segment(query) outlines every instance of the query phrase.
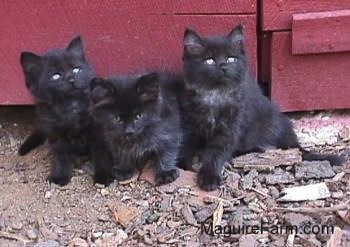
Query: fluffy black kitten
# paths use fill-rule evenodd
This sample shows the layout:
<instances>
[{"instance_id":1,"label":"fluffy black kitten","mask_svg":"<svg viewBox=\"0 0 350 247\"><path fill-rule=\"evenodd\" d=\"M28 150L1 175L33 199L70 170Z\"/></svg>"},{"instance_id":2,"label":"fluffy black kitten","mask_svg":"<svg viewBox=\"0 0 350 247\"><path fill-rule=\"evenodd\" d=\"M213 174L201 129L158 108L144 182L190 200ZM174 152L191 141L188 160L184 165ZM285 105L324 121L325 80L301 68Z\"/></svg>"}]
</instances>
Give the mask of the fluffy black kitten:
<instances>
[{"instance_id":1,"label":"fluffy black kitten","mask_svg":"<svg viewBox=\"0 0 350 247\"><path fill-rule=\"evenodd\" d=\"M93 122L88 112L89 100L88 96L89 92L89 82L95 76L92 68L85 58L83 45L80 37L76 37L71 42L66 49L60 49L51 51L41 56L28 52L21 53L21 63L25 77L26 85L35 99L36 103L36 110L39 121L38 129L29 137L26 140L20 148L19 154L24 155L36 147L43 143L48 139L53 157L53 162L48 180L60 185L64 185L68 183L72 175L73 162L75 155L86 155L96 146L98 149L101 145L95 145L96 138L94 134ZM98 159L98 152L93 155ZM104 180L107 174L103 174Z\"/></svg>"},{"instance_id":2,"label":"fluffy black kitten","mask_svg":"<svg viewBox=\"0 0 350 247\"><path fill-rule=\"evenodd\" d=\"M303 152L303 158L309 160L328 160L333 164L338 164L343 161L340 157L333 155L323 155L305 152L300 146L291 123L287 117L280 113L279 109L264 96L255 81L249 76L247 57L243 44L244 38L241 26L237 26L227 36L211 37L202 38L192 30L186 30L184 37L184 52L183 56L185 79L185 91L182 101L183 120L185 132L185 142L183 148L183 154L178 165L186 169L191 169L193 156L198 150L202 150L201 158L202 164L197 176L199 186L208 191L216 189L222 181L223 164L231 157L254 151L264 151L267 147L290 148L300 148Z\"/></svg>"},{"instance_id":3,"label":"fluffy black kitten","mask_svg":"<svg viewBox=\"0 0 350 247\"><path fill-rule=\"evenodd\" d=\"M95 121L103 128L104 137L107 144L112 153L114 165L113 170L114 177L118 180L125 180L131 177L134 173L136 169L141 169L150 158L155 162L156 168L156 184L165 184L173 181L179 176L178 171L176 166L179 148L181 141L180 118L176 89L177 85L177 79L171 75L166 73L154 73L156 72L143 75L133 75L121 76L109 79L96 78L91 81L91 86L92 90L91 95L92 105L90 109Z\"/></svg>"}]
</instances>

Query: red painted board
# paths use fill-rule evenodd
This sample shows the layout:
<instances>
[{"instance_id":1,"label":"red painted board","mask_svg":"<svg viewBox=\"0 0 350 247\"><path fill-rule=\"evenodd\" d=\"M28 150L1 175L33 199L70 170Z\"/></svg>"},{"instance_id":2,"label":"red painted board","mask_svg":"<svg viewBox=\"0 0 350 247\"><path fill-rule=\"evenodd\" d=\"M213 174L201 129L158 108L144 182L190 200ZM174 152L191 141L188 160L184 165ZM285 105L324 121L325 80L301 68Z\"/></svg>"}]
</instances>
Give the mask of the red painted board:
<instances>
[{"instance_id":1,"label":"red painted board","mask_svg":"<svg viewBox=\"0 0 350 247\"><path fill-rule=\"evenodd\" d=\"M128 11L132 10L136 13L140 13L167 14L243 14L256 13L257 5L257 0L215 0L217 1L209 0L142 0L127 0L124 4L120 4L119 10L123 10ZM95 4L100 4L100 1L94 0L96 1L91 1ZM114 1L110 0L104 2L111 2L111 5L114 5ZM117 2L124 2L122 1L115 1Z\"/></svg>"},{"instance_id":2,"label":"red painted board","mask_svg":"<svg viewBox=\"0 0 350 247\"><path fill-rule=\"evenodd\" d=\"M331 109L350 108L350 52L329 53L304 55L292 55L292 34L289 32L274 32L272 37L271 72L271 96L273 101L277 102L283 111L301 111L323 109Z\"/></svg>"},{"instance_id":3,"label":"red painted board","mask_svg":"<svg viewBox=\"0 0 350 247\"><path fill-rule=\"evenodd\" d=\"M283 30L291 30L292 26L292 18L293 14L300 13L315 12L330 11L337 10L350 9L350 0L261 0L262 5L261 18L261 26L264 31Z\"/></svg>"},{"instance_id":4,"label":"red painted board","mask_svg":"<svg viewBox=\"0 0 350 247\"><path fill-rule=\"evenodd\" d=\"M56 47L66 46L75 35L81 34L84 40L88 57L99 75L104 76L119 73L165 68L177 70L181 70L182 42L185 27L189 26L197 29L201 34L213 34L228 33L237 23L242 23L246 26L247 40L247 45L251 60L252 71L256 74L256 14L242 15L180 15L147 13L139 14L130 7L130 11L126 11L124 1L70 1L66 0L38 1L26 1L15 0L0 2L0 14L2 18L0 25L0 50L3 59L0 60L0 104L29 104L33 102L24 84L23 74L19 62L20 52L26 50L41 53Z\"/></svg>"},{"instance_id":5,"label":"red painted board","mask_svg":"<svg viewBox=\"0 0 350 247\"><path fill-rule=\"evenodd\" d=\"M292 48L293 54L325 53L329 52L350 51L350 10L337 10L339 11L320 12L301 14L297 14L293 15L292 34Z\"/></svg>"}]
</instances>

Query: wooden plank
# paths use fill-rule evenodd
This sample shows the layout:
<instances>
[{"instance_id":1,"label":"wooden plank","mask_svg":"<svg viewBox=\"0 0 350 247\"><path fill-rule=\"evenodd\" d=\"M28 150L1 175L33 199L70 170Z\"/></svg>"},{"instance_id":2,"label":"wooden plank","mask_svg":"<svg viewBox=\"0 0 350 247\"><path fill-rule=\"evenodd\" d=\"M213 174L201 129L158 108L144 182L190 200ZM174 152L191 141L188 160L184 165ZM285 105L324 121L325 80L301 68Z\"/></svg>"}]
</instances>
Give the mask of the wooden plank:
<instances>
[{"instance_id":1,"label":"wooden plank","mask_svg":"<svg viewBox=\"0 0 350 247\"><path fill-rule=\"evenodd\" d=\"M256 13L257 5L257 0L219 0L215 1L211 0L197 0L193 1L185 0L141 0L128 0L128 4L120 4L120 10L127 11L131 11L139 13L170 14L243 14ZM94 2L98 3L101 1L96 1ZM112 0L109 1L113 2Z\"/></svg>"},{"instance_id":2,"label":"wooden plank","mask_svg":"<svg viewBox=\"0 0 350 247\"><path fill-rule=\"evenodd\" d=\"M298 54L321 53L329 52L350 51L350 10L337 10L339 11L320 12L301 14L297 14L293 15L292 34L292 50L293 54Z\"/></svg>"},{"instance_id":3,"label":"wooden plank","mask_svg":"<svg viewBox=\"0 0 350 247\"><path fill-rule=\"evenodd\" d=\"M261 24L264 31L283 30L290 30L292 27L292 18L293 14L300 13L314 12L329 11L337 10L350 9L350 0L261 0L262 6Z\"/></svg>"},{"instance_id":4,"label":"wooden plank","mask_svg":"<svg viewBox=\"0 0 350 247\"><path fill-rule=\"evenodd\" d=\"M20 52L26 50L42 53L52 48L66 46L75 35L81 34L87 49L87 56L95 68L97 73L103 76L120 73L166 68L180 71L182 62L182 41L185 28L189 26L195 28L204 35L226 33L239 23L243 23L246 28L247 38L247 45L250 56L252 72L256 74L256 14L240 15L182 15L145 13L141 14L131 7L129 12L124 9L131 4L123 4L123 1L70 1L66 0L36 1L30 2L26 1L15 0L0 2L0 14L2 18L0 29L3 35L0 35L0 51L2 55L0 62L0 104L29 104L33 102L24 84L23 74L19 62Z\"/></svg>"},{"instance_id":5,"label":"wooden plank","mask_svg":"<svg viewBox=\"0 0 350 247\"><path fill-rule=\"evenodd\" d=\"M322 109L333 109L350 108L350 86L349 82L350 76L350 52L343 52L323 54L303 55L292 55L292 34L289 32L274 32L272 39L272 56L271 60L272 64L271 71L271 96L273 101L277 102L283 111L300 111Z\"/></svg>"}]
</instances>

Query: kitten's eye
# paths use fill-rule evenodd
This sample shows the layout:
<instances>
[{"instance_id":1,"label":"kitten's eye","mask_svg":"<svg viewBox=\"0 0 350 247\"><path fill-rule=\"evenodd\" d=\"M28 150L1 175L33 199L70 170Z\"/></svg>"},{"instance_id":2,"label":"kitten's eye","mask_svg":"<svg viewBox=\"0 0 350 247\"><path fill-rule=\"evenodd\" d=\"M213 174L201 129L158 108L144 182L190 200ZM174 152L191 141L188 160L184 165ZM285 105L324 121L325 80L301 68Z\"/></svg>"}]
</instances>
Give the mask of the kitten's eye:
<instances>
[{"instance_id":1,"label":"kitten's eye","mask_svg":"<svg viewBox=\"0 0 350 247\"><path fill-rule=\"evenodd\" d=\"M227 59L227 63L233 63L237 62L237 58L235 57L228 57Z\"/></svg>"},{"instance_id":2,"label":"kitten's eye","mask_svg":"<svg viewBox=\"0 0 350 247\"><path fill-rule=\"evenodd\" d=\"M56 73L52 75L51 78L53 80L57 80L62 76L58 73Z\"/></svg>"},{"instance_id":3,"label":"kitten's eye","mask_svg":"<svg viewBox=\"0 0 350 247\"><path fill-rule=\"evenodd\" d=\"M81 68L77 67L74 67L72 70L73 73L76 74L81 72Z\"/></svg>"},{"instance_id":4,"label":"kitten's eye","mask_svg":"<svg viewBox=\"0 0 350 247\"><path fill-rule=\"evenodd\" d=\"M136 114L135 118L136 120L140 120L143 116L142 114Z\"/></svg>"},{"instance_id":5,"label":"kitten's eye","mask_svg":"<svg viewBox=\"0 0 350 247\"><path fill-rule=\"evenodd\" d=\"M121 120L120 116L115 116L114 119L115 122L121 122Z\"/></svg>"},{"instance_id":6,"label":"kitten's eye","mask_svg":"<svg viewBox=\"0 0 350 247\"><path fill-rule=\"evenodd\" d=\"M205 60L205 63L209 65L211 65L215 64L215 60L213 58L209 58Z\"/></svg>"}]
</instances>

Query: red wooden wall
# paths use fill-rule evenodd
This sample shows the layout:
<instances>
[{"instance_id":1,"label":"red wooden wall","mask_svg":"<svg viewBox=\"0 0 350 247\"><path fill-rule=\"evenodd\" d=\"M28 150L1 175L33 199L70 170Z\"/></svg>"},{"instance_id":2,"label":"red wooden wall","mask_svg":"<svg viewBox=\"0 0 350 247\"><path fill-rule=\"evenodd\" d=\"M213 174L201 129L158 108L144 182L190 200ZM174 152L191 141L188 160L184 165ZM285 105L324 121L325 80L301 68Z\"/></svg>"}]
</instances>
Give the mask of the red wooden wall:
<instances>
[{"instance_id":1,"label":"red wooden wall","mask_svg":"<svg viewBox=\"0 0 350 247\"><path fill-rule=\"evenodd\" d=\"M66 46L71 39L78 34L82 35L89 59L95 67L97 73L103 76L119 73L165 68L176 70L181 70L182 40L185 27L191 27L197 29L200 34L213 34L228 33L238 22L245 25L247 37L247 45L250 55L252 71L257 73L256 58L257 43L256 32L256 0L164 0L160 1L154 0L107 0L103 1L93 0L86 1L78 0L39 0L33 1L14 0L0 2L0 28L1 32L0 39L1 58L0 63L0 104L29 104L33 102L24 84L24 80L19 61L20 52L25 50L40 53L54 48Z\"/></svg>"},{"instance_id":2,"label":"red wooden wall","mask_svg":"<svg viewBox=\"0 0 350 247\"><path fill-rule=\"evenodd\" d=\"M260 74L263 80L269 82L271 98L278 103L283 111L290 111L350 108L350 1L338 0L261 0L261 39Z\"/></svg>"}]
</instances>

